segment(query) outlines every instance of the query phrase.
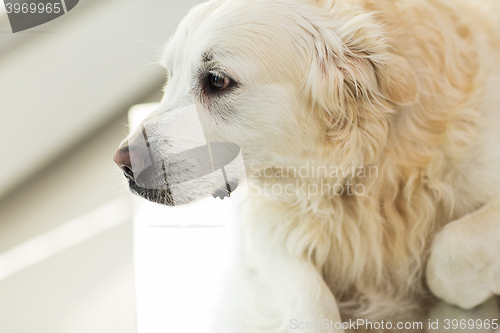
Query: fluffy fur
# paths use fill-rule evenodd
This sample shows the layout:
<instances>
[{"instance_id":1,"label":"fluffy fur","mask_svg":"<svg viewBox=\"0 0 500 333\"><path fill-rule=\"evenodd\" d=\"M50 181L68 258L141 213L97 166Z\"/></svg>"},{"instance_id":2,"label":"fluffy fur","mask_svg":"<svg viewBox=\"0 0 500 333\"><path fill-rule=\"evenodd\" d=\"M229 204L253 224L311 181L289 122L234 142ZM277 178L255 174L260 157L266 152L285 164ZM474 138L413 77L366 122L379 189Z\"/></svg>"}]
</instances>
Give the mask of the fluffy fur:
<instances>
[{"instance_id":1,"label":"fluffy fur","mask_svg":"<svg viewBox=\"0 0 500 333\"><path fill-rule=\"evenodd\" d=\"M287 332L291 318L311 322L326 319L341 319L400 320L415 317L432 298L425 281L425 269L433 239L445 225L472 213L500 196L500 126L500 66L500 2L492 0L470 1L458 0L213 0L194 9L183 22L167 48L164 63L171 73L164 100L156 115L192 103L204 110L200 115L207 140L235 142L242 148L252 190L243 208L241 231L243 248L231 291L230 306L221 312L232 320L227 332ZM238 86L224 95L207 95L197 83L207 69L202 66L203 58L238 82ZM314 177L303 177L282 171L281 167L312 168L311 161L317 167L376 168L375 177L352 177L351 173L333 178L325 174ZM300 194L300 185L326 184L353 188L360 183L365 190L364 195ZM293 188L294 195L271 195L262 188L264 182ZM497 230L500 222L491 222L485 233ZM483 300L456 303L465 307L476 305ZM263 177L262 170L274 170L274 177ZM500 220L497 209L490 219ZM447 259L446 249L440 248L442 257ZM472 247L482 241L478 240L469 242ZM223 320L219 330L230 322ZM154 122L155 114L147 121Z\"/></svg>"}]
</instances>

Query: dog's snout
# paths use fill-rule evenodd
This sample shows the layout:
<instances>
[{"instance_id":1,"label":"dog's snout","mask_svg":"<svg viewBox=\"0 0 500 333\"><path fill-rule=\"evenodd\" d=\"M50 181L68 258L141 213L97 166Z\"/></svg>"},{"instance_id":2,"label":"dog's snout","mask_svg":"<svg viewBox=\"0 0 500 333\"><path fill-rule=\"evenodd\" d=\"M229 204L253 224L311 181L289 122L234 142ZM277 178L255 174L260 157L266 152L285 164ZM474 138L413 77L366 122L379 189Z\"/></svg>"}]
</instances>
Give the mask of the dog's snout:
<instances>
[{"instance_id":1,"label":"dog's snout","mask_svg":"<svg viewBox=\"0 0 500 333\"><path fill-rule=\"evenodd\" d=\"M132 169L132 165L129 151L129 147L127 146L128 147L124 147L117 150L113 158L114 162L122 169L126 177L131 178L129 179L134 180L134 177Z\"/></svg>"}]
</instances>

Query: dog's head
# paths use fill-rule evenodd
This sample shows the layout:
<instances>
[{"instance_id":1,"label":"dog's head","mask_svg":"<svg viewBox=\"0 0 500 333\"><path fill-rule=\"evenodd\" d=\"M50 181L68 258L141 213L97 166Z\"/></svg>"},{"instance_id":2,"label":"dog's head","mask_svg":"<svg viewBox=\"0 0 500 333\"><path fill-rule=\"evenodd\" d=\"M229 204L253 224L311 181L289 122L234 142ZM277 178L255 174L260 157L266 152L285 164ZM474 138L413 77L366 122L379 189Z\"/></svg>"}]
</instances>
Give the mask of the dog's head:
<instances>
[{"instance_id":1,"label":"dog's head","mask_svg":"<svg viewBox=\"0 0 500 333\"><path fill-rule=\"evenodd\" d=\"M213 0L193 9L180 25L175 35L168 44L163 61L168 74L164 97L160 105L122 145L114 158L129 177L131 190L150 200L170 205L187 203L222 189L229 193L238 181L237 176L227 176L234 179L196 178L185 175L207 159L200 155L182 160L182 152L213 142L227 142L241 148L247 171L255 169L251 165L265 166L299 164L308 159L341 163L348 160L367 164L378 156L385 143L390 117L396 106L413 103L417 98L417 84L415 74L407 61L392 51L381 27L371 15L350 1L305 0ZM173 196L167 179L191 180L191 184ZM137 183L137 175L149 166L153 161L167 161L143 174L141 186ZM177 154L171 163L166 157ZM137 168L130 162L137 159ZM230 149L220 155L231 154ZM198 135L201 125L203 136Z\"/></svg>"}]
</instances>

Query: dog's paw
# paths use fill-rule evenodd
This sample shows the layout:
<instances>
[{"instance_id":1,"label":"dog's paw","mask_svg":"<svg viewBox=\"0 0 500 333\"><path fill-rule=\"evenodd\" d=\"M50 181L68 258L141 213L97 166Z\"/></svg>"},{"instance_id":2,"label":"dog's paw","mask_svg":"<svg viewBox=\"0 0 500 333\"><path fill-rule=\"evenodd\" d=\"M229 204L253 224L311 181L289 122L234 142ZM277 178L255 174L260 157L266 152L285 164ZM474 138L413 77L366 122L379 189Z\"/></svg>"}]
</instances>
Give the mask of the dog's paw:
<instances>
[{"instance_id":1,"label":"dog's paw","mask_svg":"<svg viewBox=\"0 0 500 333\"><path fill-rule=\"evenodd\" d=\"M472 308L483 303L495 294L500 294L500 257L498 257L500 240L493 243L486 238L471 231L470 226L460 220L448 224L437 236L433 243L426 273L428 286L434 295L448 303L466 309Z\"/></svg>"}]
</instances>

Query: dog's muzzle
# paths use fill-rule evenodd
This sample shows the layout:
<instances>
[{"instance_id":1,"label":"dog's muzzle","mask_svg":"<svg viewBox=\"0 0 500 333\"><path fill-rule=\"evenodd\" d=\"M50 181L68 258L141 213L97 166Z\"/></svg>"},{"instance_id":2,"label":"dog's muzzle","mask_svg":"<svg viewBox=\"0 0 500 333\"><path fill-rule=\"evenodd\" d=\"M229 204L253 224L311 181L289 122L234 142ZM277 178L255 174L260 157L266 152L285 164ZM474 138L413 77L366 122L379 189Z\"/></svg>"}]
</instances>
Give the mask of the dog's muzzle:
<instances>
[{"instance_id":1,"label":"dog's muzzle","mask_svg":"<svg viewBox=\"0 0 500 333\"><path fill-rule=\"evenodd\" d=\"M114 155L114 161L123 171L125 176L128 180L131 191L151 201L168 205L178 205L198 200L211 195L223 199L231 196L238 186L246 177L243 160L240 147L234 143L224 142L216 142L206 143L201 124L195 106L187 107L150 119L142 124L140 130L128 140L128 144L120 148ZM168 138L162 137L163 133L169 133Z\"/></svg>"}]
</instances>

